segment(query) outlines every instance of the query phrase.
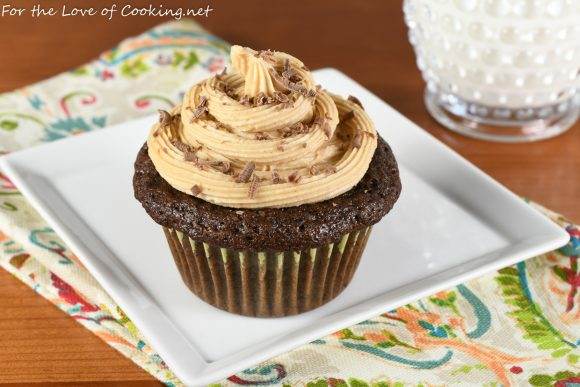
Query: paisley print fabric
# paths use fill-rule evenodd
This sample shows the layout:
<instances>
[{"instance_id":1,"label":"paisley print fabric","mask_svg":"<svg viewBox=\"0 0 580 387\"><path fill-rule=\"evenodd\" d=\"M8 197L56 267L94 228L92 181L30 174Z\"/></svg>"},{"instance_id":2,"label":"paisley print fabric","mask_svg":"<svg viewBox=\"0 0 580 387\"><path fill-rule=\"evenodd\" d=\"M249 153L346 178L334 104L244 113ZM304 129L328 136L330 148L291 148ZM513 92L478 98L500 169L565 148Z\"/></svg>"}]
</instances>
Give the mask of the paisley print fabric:
<instances>
[{"instance_id":1,"label":"paisley print fabric","mask_svg":"<svg viewBox=\"0 0 580 387\"><path fill-rule=\"evenodd\" d=\"M558 215L535 204L529 203L568 231L572 239L565 247L493 273L341 330L216 383L215 385L299 385L308 386L507 385L572 386L580 384L580 309L578 257L580 253L580 228ZM8 152L94 130L119 122L173 107L182 97L187 86L223 69L229 50L228 44L204 31L192 21L184 20L163 24L139 36L126 40L91 63L37 84L0 96L0 151ZM0 265L168 386L181 384L141 335L139 330L83 267L74 255L7 179L0 175Z\"/></svg>"}]
</instances>

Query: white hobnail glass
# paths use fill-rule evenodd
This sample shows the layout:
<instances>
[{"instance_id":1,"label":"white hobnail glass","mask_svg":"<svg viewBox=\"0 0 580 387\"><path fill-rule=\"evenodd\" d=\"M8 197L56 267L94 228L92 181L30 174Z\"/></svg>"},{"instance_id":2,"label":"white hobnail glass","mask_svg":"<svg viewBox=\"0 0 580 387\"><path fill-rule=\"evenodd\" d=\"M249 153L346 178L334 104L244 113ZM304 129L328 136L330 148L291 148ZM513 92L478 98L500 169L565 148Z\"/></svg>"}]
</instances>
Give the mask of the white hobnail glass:
<instances>
[{"instance_id":1,"label":"white hobnail glass","mask_svg":"<svg viewBox=\"0 0 580 387\"><path fill-rule=\"evenodd\" d=\"M529 141L551 137L563 132L573 125L580 113L580 0L404 0L405 21L409 29L409 39L415 50L418 66L426 82L425 102L431 115L449 129L474 137L507 142Z\"/></svg>"}]
</instances>

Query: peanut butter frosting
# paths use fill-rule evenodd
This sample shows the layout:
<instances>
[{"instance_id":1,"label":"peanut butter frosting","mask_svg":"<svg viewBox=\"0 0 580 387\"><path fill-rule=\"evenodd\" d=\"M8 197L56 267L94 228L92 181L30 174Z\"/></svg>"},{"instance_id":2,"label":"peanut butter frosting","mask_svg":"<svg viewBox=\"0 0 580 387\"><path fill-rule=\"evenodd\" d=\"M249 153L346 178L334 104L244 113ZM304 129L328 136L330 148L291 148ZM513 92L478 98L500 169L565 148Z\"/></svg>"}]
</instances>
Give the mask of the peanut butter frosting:
<instances>
[{"instance_id":1,"label":"peanut butter frosting","mask_svg":"<svg viewBox=\"0 0 580 387\"><path fill-rule=\"evenodd\" d=\"M367 171L377 145L377 138L374 126L357 99L353 97L346 99L330 93L315 84L310 72L300 60L282 52L258 51L234 45L231 50L231 65L227 71L196 84L185 95L182 104L169 112L160 111L160 120L152 128L148 137L148 154L159 174L175 189L218 205L236 208L279 208L323 201L337 196L349 190L359 182Z\"/></svg>"}]
</instances>

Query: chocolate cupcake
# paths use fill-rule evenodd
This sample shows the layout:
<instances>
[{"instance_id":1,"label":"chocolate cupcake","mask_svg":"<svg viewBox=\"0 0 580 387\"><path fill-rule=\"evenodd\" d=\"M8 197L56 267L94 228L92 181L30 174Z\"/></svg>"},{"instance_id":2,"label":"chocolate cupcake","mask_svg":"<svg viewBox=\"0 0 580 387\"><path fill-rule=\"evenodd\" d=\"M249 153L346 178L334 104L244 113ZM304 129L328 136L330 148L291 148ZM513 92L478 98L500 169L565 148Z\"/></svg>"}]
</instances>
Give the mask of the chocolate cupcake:
<instances>
[{"instance_id":1,"label":"chocolate cupcake","mask_svg":"<svg viewBox=\"0 0 580 387\"><path fill-rule=\"evenodd\" d=\"M373 225L389 212L398 198L401 188L397 165L390 148L377 134L371 121L356 97L345 99L327 92L315 84L309 71L298 59L281 52L259 51L233 46L231 52L232 69L194 85L184 97L182 105L169 112L161 111L159 123L155 124L137 157L133 182L135 195L152 219L163 227L171 252L184 282L192 292L205 301L226 311L251 316L267 317L292 315L313 309L333 299L348 285L357 267Z\"/></svg>"}]
</instances>

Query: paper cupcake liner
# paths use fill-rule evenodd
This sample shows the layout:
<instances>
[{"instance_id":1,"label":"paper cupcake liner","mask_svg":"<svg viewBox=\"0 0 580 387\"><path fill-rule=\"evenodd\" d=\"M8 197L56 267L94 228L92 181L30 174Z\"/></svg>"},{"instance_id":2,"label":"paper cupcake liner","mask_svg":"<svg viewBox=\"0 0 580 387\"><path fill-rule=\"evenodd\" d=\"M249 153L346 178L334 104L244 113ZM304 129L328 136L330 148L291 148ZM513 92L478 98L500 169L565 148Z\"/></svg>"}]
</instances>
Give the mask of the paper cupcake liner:
<instances>
[{"instance_id":1,"label":"paper cupcake liner","mask_svg":"<svg viewBox=\"0 0 580 387\"><path fill-rule=\"evenodd\" d=\"M336 297L350 282L358 265L372 227L367 227L345 235L336 243L298 251L265 251L235 250L193 240L179 231L163 227L164 231L176 264L184 282L193 293L209 304L226 311L247 316L274 317L293 315L311 310L324 304Z\"/></svg>"}]
</instances>

